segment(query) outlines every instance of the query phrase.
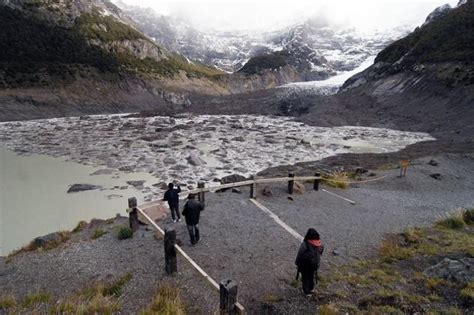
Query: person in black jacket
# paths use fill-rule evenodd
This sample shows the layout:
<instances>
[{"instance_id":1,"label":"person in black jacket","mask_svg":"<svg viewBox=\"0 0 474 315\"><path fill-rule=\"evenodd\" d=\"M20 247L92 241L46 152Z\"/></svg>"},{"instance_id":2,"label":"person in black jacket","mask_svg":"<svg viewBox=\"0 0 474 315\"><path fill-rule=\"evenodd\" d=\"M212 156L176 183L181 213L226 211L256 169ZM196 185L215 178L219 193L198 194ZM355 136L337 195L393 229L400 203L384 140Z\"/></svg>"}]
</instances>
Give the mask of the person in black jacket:
<instances>
[{"instance_id":1,"label":"person in black jacket","mask_svg":"<svg viewBox=\"0 0 474 315\"><path fill-rule=\"evenodd\" d=\"M321 243L320 236L318 232L315 229L309 228L305 236L304 240L300 247L296 258L295 263L298 269L297 272L297 279L300 272L302 276L303 291L306 295L310 295L313 293L315 282L314 283L315 275L317 280L317 273L320 263L320 257L323 253L324 247Z\"/></svg>"},{"instance_id":2,"label":"person in black jacket","mask_svg":"<svg viewBox=\"0 0 474 315\"><path fill-rule=\"evenodd\" d=\"M179 193L182 191L178 183L176 190L174 187L173 183L169 183L168 186L168 190L165 192L163 200L168 202L169 207L171 212L173 222L179 222L181 221L179 209ZM176 217L177 215L177 219L176 221Z\"/></svg>"},{"instance_id":3,"label":"person in black jacket","mask_svg":"<svg viewBox=\"0 0 474 315\"><path fill-rule=\"evenodd\" d=\"M185 205L182 213L185 217L185 219L190 237L191 244L194 245L200 240L200 237L198 223L199 225L200 212L204 210L204 205L200 202L195 200L195 194L189 194L188 199Z\"/></svg>"}]
</instances>

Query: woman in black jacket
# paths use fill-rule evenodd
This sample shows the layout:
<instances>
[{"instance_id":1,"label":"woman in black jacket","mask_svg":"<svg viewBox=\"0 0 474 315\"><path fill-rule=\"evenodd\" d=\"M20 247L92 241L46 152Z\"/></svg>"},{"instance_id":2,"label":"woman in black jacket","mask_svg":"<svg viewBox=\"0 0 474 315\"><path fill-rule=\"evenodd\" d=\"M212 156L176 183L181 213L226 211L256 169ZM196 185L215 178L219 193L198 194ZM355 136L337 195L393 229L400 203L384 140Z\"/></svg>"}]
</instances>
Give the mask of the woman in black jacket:
<instances>
[{"instance_id":1,"label":"woman in black jacket","mask_svg":"<svg viewBox=\"0 0 474 315\"><path fill-rule=\"evenodd\" d=\"M296 258L295 263L298 269L297 274L301 273L302 277L303 291L307 296L313 293L315 283L314 279L320 264L320 257L323 252L324 248L321 242L319 233L314 229L310 228L307 232L303 242L300 247Z\"/></svg>"}]
</instances>

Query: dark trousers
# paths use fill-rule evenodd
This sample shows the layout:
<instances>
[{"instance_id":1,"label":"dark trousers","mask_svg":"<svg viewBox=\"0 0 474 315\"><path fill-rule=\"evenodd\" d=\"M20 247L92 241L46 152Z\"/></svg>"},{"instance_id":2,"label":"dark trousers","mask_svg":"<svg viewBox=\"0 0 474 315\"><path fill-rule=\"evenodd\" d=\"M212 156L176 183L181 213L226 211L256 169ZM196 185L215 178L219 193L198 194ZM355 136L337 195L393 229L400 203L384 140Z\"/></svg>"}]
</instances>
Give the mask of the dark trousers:
<instances>
[{"instance_id":1,"label":"dark trousers","mask_svg":"<svg viewBox=\"0 0 474 315\"><path fill-rule=\"evenodd\" d=\"M187 225L187 228L190 236L191 244L195 244L199 241L200 237L198 224L194 225Z\"/></svg>"},{"instance_id":2,"label":"dark trousers","mask_svg":"<svg viewBox=\"0 0 474 315\"><path fill-rule=\"evenodd\" d=\"M314 289L315 283L314 278L315 280L315 273L317 274L316 270L311 268L307 269L305 269L301 270L303 290L305 294L310 294L313 289Z\"/></svg>"},{"instance_id":3,"label":"dark trousers","mask_svg":"<svg viewBox=\"0 0 474 315\"><path fill-rule=\"evenodd\" d=\"M170 211L171 211L172 219L175 220L177 214L177 218L180 219L179 207L179 203L169 203Z\"/></svg>"}]
</instances>

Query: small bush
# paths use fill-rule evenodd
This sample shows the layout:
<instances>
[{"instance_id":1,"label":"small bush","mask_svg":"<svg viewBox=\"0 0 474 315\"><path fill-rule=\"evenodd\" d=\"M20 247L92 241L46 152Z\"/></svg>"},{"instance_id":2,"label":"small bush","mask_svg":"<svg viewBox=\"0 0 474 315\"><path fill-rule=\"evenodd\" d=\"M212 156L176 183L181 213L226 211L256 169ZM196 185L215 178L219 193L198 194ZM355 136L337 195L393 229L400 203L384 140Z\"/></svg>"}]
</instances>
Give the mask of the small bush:
<instances>
[{"instance_id":1,"label":"small bush","mask_svg":"<svg viewBox=\"0 0 474 315\"><path fill-rule=\"evenodd\" d=\"M460 295L466 302L470 303L474 302L474 282L470 282L467 286L460 291Z\"/></svg>"},{"instance_id":2,"label":"small bush","mask_svg":"<svg viewBox=\"0 0 474 315\"><path fill-rule=\"evenodd\" d=\"M334 170L334 171L330 173L327 177L322 179L322 182L328 186L331 187L343 189L347 189L349 186L348 176L346 172L339 170Z\"/></svg>"},{"instance_id":3,"label":"small bush","mask_svg":"<svg viewBox=\"0 0 474 315\"><path fill-rule=\"evenodd\" d=\"M457 211L451 214L450 214L444 218L442 218L436 222L436 226L443 228L451 229L455 229L456 230L461 229L465 227L464 214L465 213L461 211Z\"/></svg>"},{"instance_id":4,"label":"small bush","mask_svg":"<svg viewBox=\"0 0 474 315\"><path fill-rule=\"evenodd\" d=\"M52 297L50 293L40 291L40 292L33 293L26 296L23 302L23 307L28 308L29 308L35 305L43 303L48 303L51 301Z\"/></svg>"},{"instance_id":5,"label":"small bush","mask_svg":"<svg viewBox=\"0 0 474 315\"><path fill-rule=\"evenodd\" d=\"M97 228L94 232L93 236L92 234L92 239L96 239L101 237L102 236L107 233L107 232L100 228Z\"/></svg>"},{"instance_id":6,"label":"small bush","mask_svg":"<svg viewBox=\"0 0 474 315\"><path fill-rule=\"evenodd\" d=\"M474 208L472 209L468 209L464 211L463 215L463 219L465 223L469 225L473 225L474 223Z\"/></svg>"},{"instance_id":7,"label":"small bush","mask_svg":"<svg viewBox=\"0 0 474 315\"><path fill-rule=\"evenodd\" d=\"M118 239L121 240L127 239L132 237L133 236L133 232L131 228L127 227L121 227L118 232Z\"/></svg>"},{"instance_id":8,"label":"small bush","mask_svg":"<svg viewBox=\"0 0 474 315\"><path fill-rule=\"evenodd\" d=\"M319 313L321 315L337 315L337 308L332 304L325 304L320 306Z\"/></svg>"},{"instance_id":9,"label":"small bush","mask_svg":"<svg viewBox=\"0 0 474 315\"><path fill-rule=\"evenodd\" d=\"M0 311L2 310L6 310L10 308L14 308L17 304L16 299L11 295L7 295L3 296L0 296Z\"/></svg>"},{"instance_id":10,"label":"small bush","mask_svg":"<svg viewBox=\"0 0 474 315\"><path fill-rule=\"evenodd\" d=\"M392 262L396 260L404 260L408 259L412 256L412 252L408 249L406 248L402 248L395 240L391 239L385 239L382 243L382 244L379 250L379 254L383 261L388 263Z\"/></svg>"},{"instance_id":11,"label":"small bush","mask_svg":"<svg viewBox=\"0 0 474 315\"><path fill-rule=\"evenodd\" d=\"M77 225L72 231L72 233L76 233L80 232L87 226L87 222L85 221L80 221Z\"/></svg>"},{"instance_id":12,"label":"small bush","mask_svg":"<svg viewBox=\"0 0 474 315\"><path fill-rule=\"evenodd\" d=\"M142 315L154 314L173 315L185 315L185 306L181 298L179 289L169 284L164 284L159 288L157 293L150 306L146 310L142 311Z\"/></svg>"}]
</instances>

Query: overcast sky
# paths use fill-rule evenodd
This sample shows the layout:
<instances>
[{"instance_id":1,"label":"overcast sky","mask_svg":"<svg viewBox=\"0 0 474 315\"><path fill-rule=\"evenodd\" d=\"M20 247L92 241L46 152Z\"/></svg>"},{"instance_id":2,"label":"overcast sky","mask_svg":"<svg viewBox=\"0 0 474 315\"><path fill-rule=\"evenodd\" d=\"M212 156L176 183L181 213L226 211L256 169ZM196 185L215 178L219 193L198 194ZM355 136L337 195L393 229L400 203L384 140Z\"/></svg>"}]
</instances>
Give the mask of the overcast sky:
<instances>
[{"instance_id":1,"label":"overcast sky","mask_svg":"<svg viewBox=\"0 0 474 315\"><path fill-rule=\"evenodd\" d=\"M159 13L167 15L174 15L184 18L200 30L213 29L224 31L237 30L262 30L273 29L295 23L309 17L314 16L328 19L337 24L341 24L348 27L355 27L363 31L369 31L375 29L383 29L401 25L409 25L413 27L422 24L427 15L435 8L446 3L455 6L459 0L289 0L283 1L273 0L245 0L241 1L229 0L194 0L180 1L158 0L122 0L127 3L152 8Z\"/></svg>"}]
</instances>

